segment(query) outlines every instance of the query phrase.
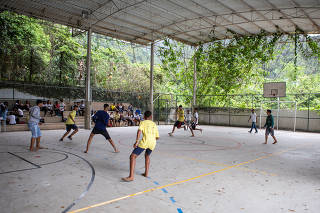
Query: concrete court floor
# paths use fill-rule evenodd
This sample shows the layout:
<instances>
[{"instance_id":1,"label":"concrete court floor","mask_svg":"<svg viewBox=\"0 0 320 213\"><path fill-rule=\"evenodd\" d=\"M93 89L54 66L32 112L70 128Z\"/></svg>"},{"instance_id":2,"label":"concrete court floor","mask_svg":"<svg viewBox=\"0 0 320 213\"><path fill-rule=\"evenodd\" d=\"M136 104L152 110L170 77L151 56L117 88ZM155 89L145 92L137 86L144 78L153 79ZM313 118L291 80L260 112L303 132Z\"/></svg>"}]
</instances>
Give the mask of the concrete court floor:
<instances>
[{"instance_id":1,"label":"concrete court floor","mask_svg":"<svg viewBox=\"0 0 320 213\"><path fill-rule=\"evenodd\" d=\"M43 131L42 145L49 149L33 152L28 151L30 132L22 132L0 133L0 212L6 213L17 212L29 213L48 212L64 212L75 201L69 212L101 212L116 213L120 212L185 213L230 213L247 212L251 213L303 212L316 213L320 212L320 134L296 132L276 131L279 143L274 146L270 137L268 145L263 145L264 135L262 130L257 134L248 134L248 129L216 126L201 126L204 130L203 134L197 132L195 138L189 137L190 133L179 129L173 137L167 136L172 126L159 126L160 136L157 146L151 157L150 179L140 175L144 170L144 155L140 156L137 161L135 182L122 182L120 178L128 176L129 158L135 138L137 127L108 128L109 133L120 149L120 153L113 153L112 148L101 135L95 136L88 154L83 153L90 131L81 129L72 141L58 142L59 137L63 134L64 130L51 130ZM87 193L84 193L93 178L93 182Z\"/></svg>"}]
</instances>

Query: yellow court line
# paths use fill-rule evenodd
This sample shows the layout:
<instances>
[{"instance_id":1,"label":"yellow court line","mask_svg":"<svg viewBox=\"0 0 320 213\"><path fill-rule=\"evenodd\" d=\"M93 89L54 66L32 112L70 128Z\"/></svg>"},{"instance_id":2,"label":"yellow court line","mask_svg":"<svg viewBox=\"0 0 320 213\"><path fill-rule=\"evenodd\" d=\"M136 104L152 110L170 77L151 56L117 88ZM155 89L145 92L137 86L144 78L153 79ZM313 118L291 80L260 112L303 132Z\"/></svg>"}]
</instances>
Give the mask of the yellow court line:
<instances>
[{"instance_id":1,"label":"yellow court line","mask_svg":"<svg viewBox=\"0 0 320 213\"><path fill-rule=\"evenodd\" d=\"M194 177L179 181L169 184L157 187L152 188L132 194L111 200L99 203L82 208L71 211L68 212L70 213L75 213L84 211L90 209L106 205L122 200L139 195L150 192L160 189L180 184L197 179L211 175L220 172L241 166L247 164L264 159L268 158L272 156L277 155L294 150L298 149L300 147L295 147L297 148L293 148L282 151L269 154L255 159L244 162L230 166L214 171L204 174Z\"/></svg>"},{"instance_id":2,"label":"yellow court line","mask_svg":"<svg viewBox=\"0 0 320 213\"><path fill-rule=\"evenodd\" d=\"M230 165L222 163L215 162L203 160L194 158L190 158L181 156L173 156L172 154L172 157L181 159L190 160L201 163L209 164L209 165L226 166L230 166ZM276 174L267 172L265 171L253 169L245 168L236 167L236 169L242 170L250 172L259 173L266 175L274 176L278 176Z\"/></svg>"}]
</instances>

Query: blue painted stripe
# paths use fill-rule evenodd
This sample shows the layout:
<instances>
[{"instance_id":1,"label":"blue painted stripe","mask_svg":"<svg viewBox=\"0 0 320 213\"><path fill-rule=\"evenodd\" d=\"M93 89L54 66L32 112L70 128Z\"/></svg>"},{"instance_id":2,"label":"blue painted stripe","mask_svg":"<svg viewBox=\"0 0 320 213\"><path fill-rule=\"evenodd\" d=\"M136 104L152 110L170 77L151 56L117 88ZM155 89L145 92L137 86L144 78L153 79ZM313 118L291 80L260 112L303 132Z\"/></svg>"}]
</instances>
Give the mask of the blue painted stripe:
<instances>
[{"instance_id":1,"label":"blue painted stripe","mask_svg":"<svg viewBox=\"0 0 320 213\"><path fill-rule=\"evenodd\" d=\"M158 182L154 181L154 184L159 185L160 185Z\"/></svg>"},{"instance_id":2,"label":"blue painted stripe","mask_svg":"<svg viewBox=\"0 0 320 213\"><path fill-rule=\"evenodd\" d=\"M181 208L177 208L178 213L183 213L182 209Z\"/></svg>"},{"instance_id":3,"label":"blue painted stripe","mask_svg":"<svg viewBox=\"0 0 320 213\"><path fill-rule=\"evenodd\" d=\"M171 199L172 203L175 203L176 202L174 198L175 197L170 197L170 201Z\"/></svg>"},{"instance_id":4,"label":"blue painted stripe","mask_svg":"<svg viewBox=\"0 0 320 213\"><path fill-rule=\"evenodd\" d=\"M162 188L162 190L164 193L168 193L168 191L164 188Z\"/></svg>"}]
</instances>

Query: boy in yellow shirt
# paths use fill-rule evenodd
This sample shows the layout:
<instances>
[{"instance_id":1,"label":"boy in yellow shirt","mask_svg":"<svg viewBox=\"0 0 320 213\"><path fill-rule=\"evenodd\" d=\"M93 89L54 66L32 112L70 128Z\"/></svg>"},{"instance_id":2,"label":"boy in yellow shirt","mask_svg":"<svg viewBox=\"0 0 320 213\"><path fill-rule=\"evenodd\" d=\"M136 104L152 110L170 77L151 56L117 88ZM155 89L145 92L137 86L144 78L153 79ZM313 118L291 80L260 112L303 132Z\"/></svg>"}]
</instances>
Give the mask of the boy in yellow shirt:
<instances>
[{"instance_id":1,"label":"boy in yellow shirt","mask_svg":"<svg viewBox=\"0 0 320 213\"><path fill-rule=\"evenodd\" d=\"M68 139L72 140L72 136L76 134L78 132L78 128L75 123L75 122L74 118L75 120L76 113L78 110L78 105L74 105L73 109L74 110L70 112L66 122L66 132L59 141L63 141L63 140L70 132L72 128L74 130L70 136L68 136Z\"/></svg>"},{"instance_id":2,"label":"boy in yellow shirt","mask_svg":"<svg viewBox=\"0 0 320 213\"><path fill-rule=\"evenodd\" d=\"M179 106L176 112L177 114L177 120L173 126L172 132L167 134L169 134L169 136L172 136L175 130L175 128L176 128L180 129L182 126L185 127L184 124L185 126L185 120L184 111L181 104L180 106L179 104Z\"/></svg>"},{"instance_id":3,"label":"boy in yellow shirt","mask_svg":"<svg viewBox=\"0 0 320 213\"><path fill-rule=\"evenodd\" d=\"M136 158L144 151L145 151L145 172L142 176L148 177L149 168L150 162L150 155L154 149L156 145L156 140L159 139L159 134L157 126L152 120L152 114L149 110L144 113L144 121L141 122L138 130L137 133L136 141L134 145L134 149L131 155L130 156L130 173L128 177L124 178L122 178L122 180L127 182L135 180L134 179L134 171L136 162ZM143 136L142 140L139 141L140 136L142 131Z\"/></svg>"}]
</instances>

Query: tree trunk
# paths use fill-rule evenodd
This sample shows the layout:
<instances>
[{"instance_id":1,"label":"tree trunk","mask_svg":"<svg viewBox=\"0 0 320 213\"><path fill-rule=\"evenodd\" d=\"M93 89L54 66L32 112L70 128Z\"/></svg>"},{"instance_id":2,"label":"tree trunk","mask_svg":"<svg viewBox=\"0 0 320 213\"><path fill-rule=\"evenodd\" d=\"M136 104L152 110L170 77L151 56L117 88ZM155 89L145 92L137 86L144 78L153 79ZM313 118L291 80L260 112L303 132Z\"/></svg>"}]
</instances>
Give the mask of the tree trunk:
<instances>
[{"instance_id":1,"label":"tree trunk","mask_svg":"<svg viewBox=\"0 0 320 213\"><path fill-rule=\"evenodd\" d=\"M29 67L30 65L29 70L29 82L32 82L33 68L33 57L34 51L32 47L30 50L30 61L29 62L30 64Z\"/></svg>"}]
</instances>

